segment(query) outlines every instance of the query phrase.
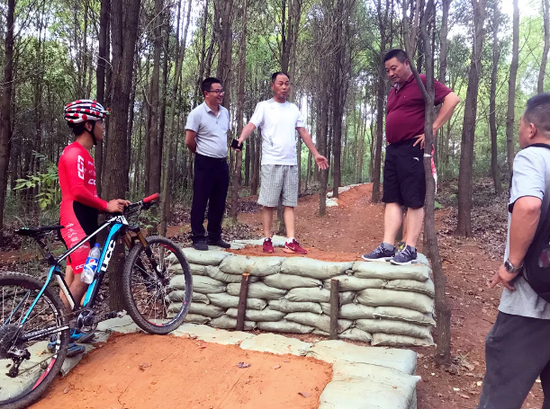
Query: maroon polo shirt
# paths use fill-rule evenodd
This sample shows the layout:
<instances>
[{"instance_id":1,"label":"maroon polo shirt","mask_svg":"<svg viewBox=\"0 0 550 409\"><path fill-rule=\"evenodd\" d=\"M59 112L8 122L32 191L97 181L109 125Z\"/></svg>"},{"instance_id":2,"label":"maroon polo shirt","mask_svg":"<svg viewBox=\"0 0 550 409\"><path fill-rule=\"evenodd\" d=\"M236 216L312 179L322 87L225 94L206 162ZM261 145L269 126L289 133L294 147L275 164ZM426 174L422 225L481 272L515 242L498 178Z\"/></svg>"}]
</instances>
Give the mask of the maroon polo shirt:
<instances>
[{"instance_id":1,"label":"maroon polo shirt","mask_svg":"<svg viewBox=\"0 0 550 409\"><path fill-rule=\"evenodd\" d=\"M425 103L420 89L412 73L405 83L401 85L398 92L395 86L391 90L387 100L386 131L386 139L389 144L414 138L416 136L424 134L425 110ZM441 104L447 95L453 91L436 80L434 82L435 96L434 101L436 106ZM426 75L420 74L421 80L426 86Z\"/></svg>"}]
</instances>

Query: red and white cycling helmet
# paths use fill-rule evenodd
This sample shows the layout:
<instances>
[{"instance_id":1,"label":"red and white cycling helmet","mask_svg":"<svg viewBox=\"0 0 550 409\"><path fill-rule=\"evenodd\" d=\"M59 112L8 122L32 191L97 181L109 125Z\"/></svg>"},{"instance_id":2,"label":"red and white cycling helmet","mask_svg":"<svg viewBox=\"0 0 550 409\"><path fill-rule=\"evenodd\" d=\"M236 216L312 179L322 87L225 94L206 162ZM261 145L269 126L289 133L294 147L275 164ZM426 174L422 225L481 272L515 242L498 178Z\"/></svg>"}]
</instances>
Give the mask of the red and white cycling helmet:
<instances>
[{"instance_id":1,"label":"red and white cycling helmet","mask_svg":"<svg viewBox=\"0 0 550 409\"><path fill-rule=\"evenodd\" d=\"M98 121L103 119L110 114L110 111L106 109L99 103L93 100L76 100L66 105L64 109L64 118L69 124L69 125L82 123L88 121Z\"/></svg>"}]
</instances>

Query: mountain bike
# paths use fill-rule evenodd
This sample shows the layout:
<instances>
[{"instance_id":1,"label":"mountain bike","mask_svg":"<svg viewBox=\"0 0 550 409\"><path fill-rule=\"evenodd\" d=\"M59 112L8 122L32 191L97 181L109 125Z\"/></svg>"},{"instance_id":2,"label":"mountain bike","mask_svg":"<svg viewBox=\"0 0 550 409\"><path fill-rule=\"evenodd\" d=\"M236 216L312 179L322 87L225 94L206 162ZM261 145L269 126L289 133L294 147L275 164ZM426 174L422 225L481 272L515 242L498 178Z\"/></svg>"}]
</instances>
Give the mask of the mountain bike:
<instances>
[{"instance_id":1,"label":"mountain bike","mask_svg":"<svg viewBox=\"0 0 550 409\"><path fill-rule=\"evenodd\" d=\"M159 236L146 237L137 222L141 211L149 209L160 196L156 194L129 205L122 214L112 215L95 231L58 257L53 256L45 243L48 233L59 232L64 226L51 226L19 229L16 233L34 239L40 246L50 266L45 281L31 275L12 272L0 273L0 409L17 409L25 407L38 400L60 371L67 354L71 330L78 330L85 333L93 332L99 322L116 317L119 311L96 314L95 302L110 261L114 254L117 241L120 237L128 249L122 275L122 298L127 312L138 326L146 332L154 334L168 334L182 324L189 309L192 295L192 278L186 258L180 248L169 239ZM89 286L81 302L73 298L65 281L61 263L77 249L104 230L108 231L99 260L93 281ZM72 312L67 311L58 294L59 289L51 284L54 277L71 306ZM177 282L177 291L172 285Z\"/></svg>"}]
</instances>

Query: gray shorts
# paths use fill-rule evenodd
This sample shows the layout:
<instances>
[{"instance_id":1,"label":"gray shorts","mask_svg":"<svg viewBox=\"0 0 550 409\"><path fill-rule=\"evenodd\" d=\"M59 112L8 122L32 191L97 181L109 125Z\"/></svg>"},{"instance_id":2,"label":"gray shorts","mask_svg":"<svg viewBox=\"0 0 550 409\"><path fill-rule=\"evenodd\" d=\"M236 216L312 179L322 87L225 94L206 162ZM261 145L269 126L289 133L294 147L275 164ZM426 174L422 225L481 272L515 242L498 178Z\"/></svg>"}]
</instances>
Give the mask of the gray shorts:
<instances>
[{"instance_id":1,"label":"gray shorts","mask_svg":"<svg viewBox=\"0 0 550 409\"><path fill-rule=\"evenodd\" d=\"M296 207L298 203L298 169L297 165L273 165L269 164L261 166L261 183L258 204L267 207L277 207L282 197L282 206Z\"/></svg>"}]
</instances>

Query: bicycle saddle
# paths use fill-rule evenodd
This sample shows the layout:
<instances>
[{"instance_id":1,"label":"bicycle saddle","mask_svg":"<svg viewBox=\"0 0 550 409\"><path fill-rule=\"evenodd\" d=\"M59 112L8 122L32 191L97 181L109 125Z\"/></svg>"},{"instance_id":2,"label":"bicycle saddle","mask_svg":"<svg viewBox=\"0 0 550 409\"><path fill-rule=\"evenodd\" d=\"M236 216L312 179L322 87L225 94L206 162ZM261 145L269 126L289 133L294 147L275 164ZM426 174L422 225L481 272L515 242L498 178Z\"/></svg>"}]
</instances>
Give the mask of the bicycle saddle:
<instances>
[{"instance_id":1,"label":"bicycle saddle","mask_svg":"<svg viewBox=\"0 0 550 409\"><path fill-rule=\"evenodd\" d=\"M31 227L30 228L26 227L22 228L15 231L16 234L23 236L27 236L34 237L41 236L51 231L58 231L64 228L64 226L58 225L51 225L53 226Z\"/></svg>"}]
</instances>

